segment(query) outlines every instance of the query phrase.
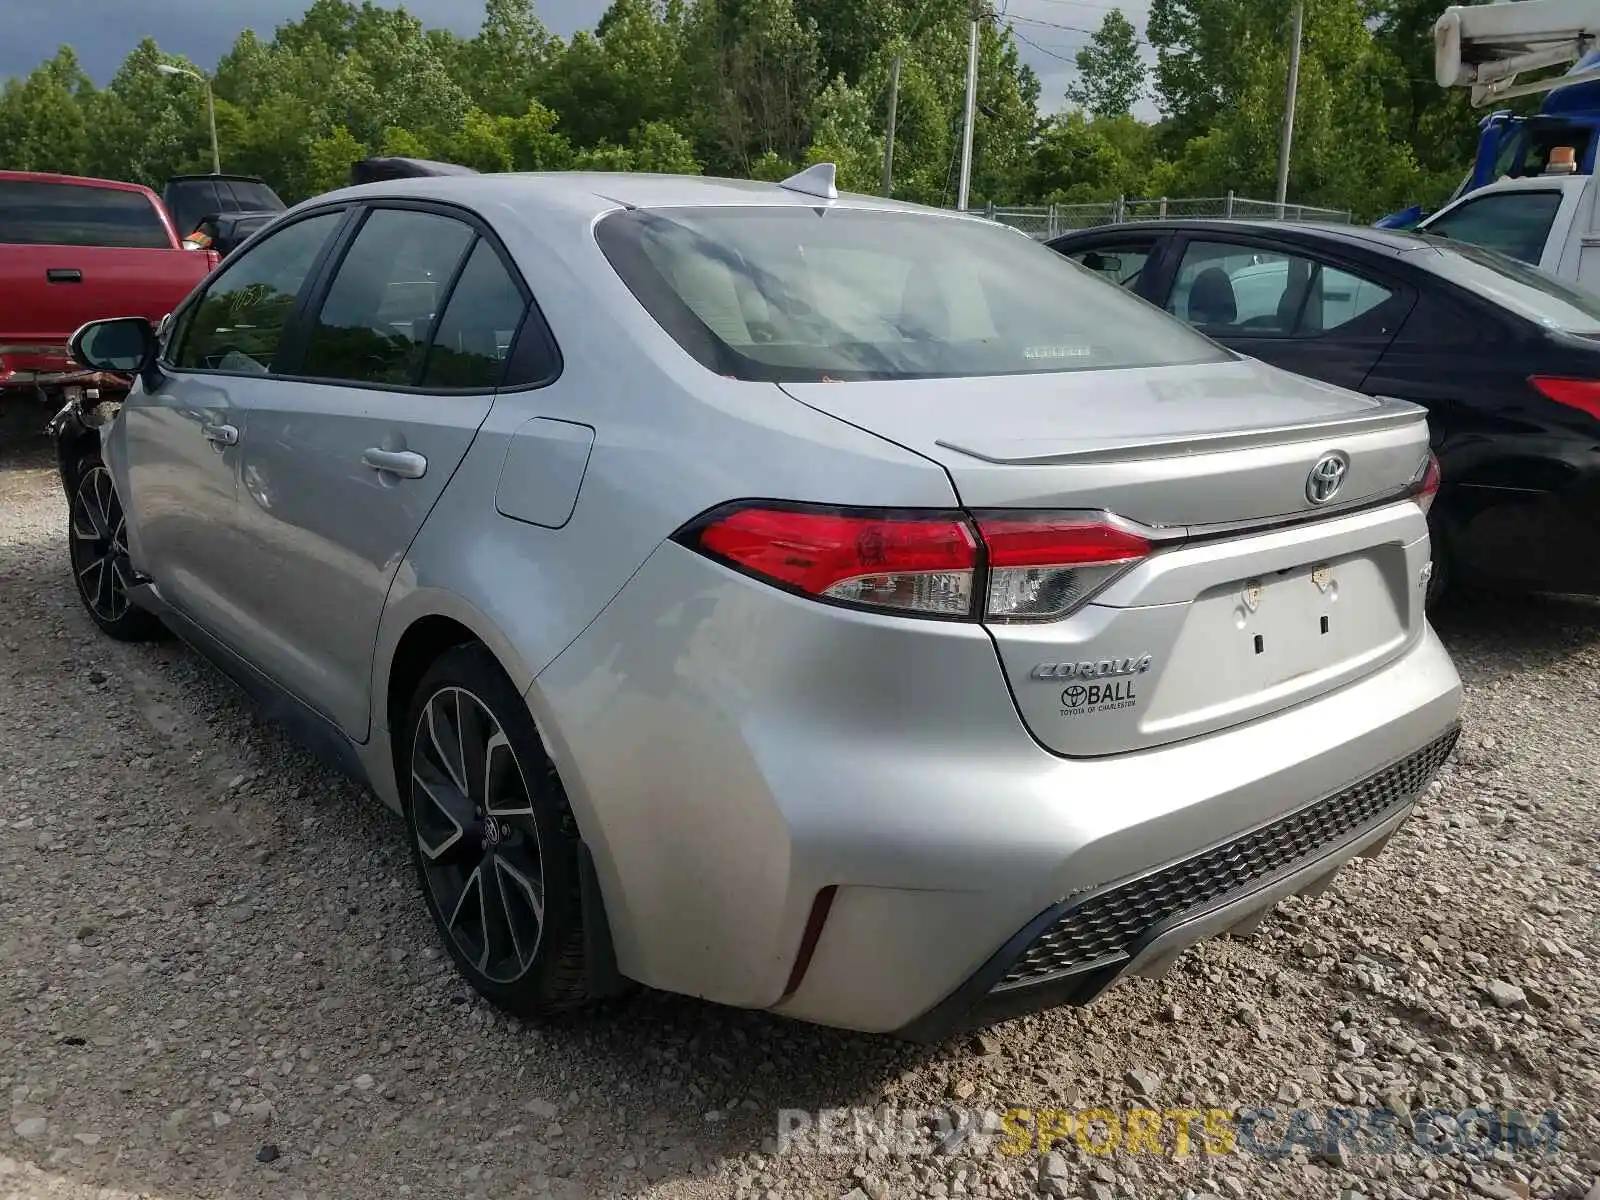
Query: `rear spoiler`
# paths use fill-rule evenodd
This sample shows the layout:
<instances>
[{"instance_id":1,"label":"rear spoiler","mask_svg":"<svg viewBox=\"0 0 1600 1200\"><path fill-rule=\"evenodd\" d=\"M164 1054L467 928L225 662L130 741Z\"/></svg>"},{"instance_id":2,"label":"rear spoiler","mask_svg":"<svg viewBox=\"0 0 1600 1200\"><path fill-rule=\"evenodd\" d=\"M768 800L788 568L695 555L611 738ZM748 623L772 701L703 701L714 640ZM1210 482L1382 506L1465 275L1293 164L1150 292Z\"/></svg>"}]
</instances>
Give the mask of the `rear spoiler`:
<instances>
[{"instance_id":1,"label":"rear spoiler","mask_svg":"<svg viewBox=\"0 0 1600 1200\"><path fill-rule=\"evenodd\" d=\"M1517 75L1578 61L1600 48L1600 5L1593 0L1497 0L1493 3L1449 6L1434 27L1436 81L1441 87L1470 86L1473 107L1517 96L1546 92L1570 85L1600 79L1600 63L1583 63L1577 71L1517 84Z\"/></svg>"}]
</instances>

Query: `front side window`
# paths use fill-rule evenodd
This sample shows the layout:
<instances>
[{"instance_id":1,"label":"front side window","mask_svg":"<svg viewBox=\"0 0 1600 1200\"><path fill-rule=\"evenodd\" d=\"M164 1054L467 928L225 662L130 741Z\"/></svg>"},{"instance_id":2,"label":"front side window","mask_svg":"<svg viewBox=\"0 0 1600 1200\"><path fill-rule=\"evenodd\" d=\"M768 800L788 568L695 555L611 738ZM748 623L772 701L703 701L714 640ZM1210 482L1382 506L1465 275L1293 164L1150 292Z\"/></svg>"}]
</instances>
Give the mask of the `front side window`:
<instances>
[{"instance_id":1,"label":"front side window","mask_svg":"<svg viewBox=\"0 0 1600 1200\"><path fill-rule=\"evenodd\" d=\"M416 210L376 209L368 216L340 265L314 323L298 374L313 378L405 386L417 382L433 324L458 265L475 235L471 227L453 218Z\"/></svg>"},{"instance_id":2,"label":"front side window","mask_svg":"<svg viewBox=\"0 0 1600 1200\"><path fill-rule=\"evenodd\" d=\"M1167 308L1176 315L1219 336L1311 337L1341 328L1386 302L1395 294L1382 284L1309 257L1240 244L1193 241L1186 246Z\"/></svg>"},{"instance_id":3,"label":"front side window","mask_svg":"<svg viewBox=\"0 0 1600 1200\"><path fill-rule=\"evenodd\" d=\"M598 223L597 240L612 266L649 313L681 346L709 369L735 378L784 382L977 376L1188 364L1227 360L1227 352L1120 289L1109 286L1036 241L980 220L900 212L756 205L616 211Z\"/></svg>"},{"instance_id":4,"label":"front side window","mask_svg":"<svg viewBox=\"0 0 1600 1200\"><path fill-rule=\"evenodd\" d=\"M1154 242L1108 244L1085 250L1069 251L1068 256L1106 281L1131 290L1135 286L1154 248Z\"/></svg>"},{"instance_id":5,"label":"front side window","mask_svg":"<svg viewBox=\"0 0 1600 1200\"><path fill-rule=\"evenodd\" d=\"M322 248L344 217L343 211L331 211L293 223L267 237L227 265L205 291L185 321L175 367L262 375L273 370L288 319Z\"/></svg>"},{"instance_id":6,"label":"front side window","mask_svg":"<svg viewBox=\"0 0 1600 1200\"><path fill-rule=\"evenodd\" d=\"M1436 237L1444 237L1493 250L1534 265L1540 261L1549 234L1561 205L1563 192L1556 189L1540 190L1530 189L1496 193L1465 201L1458 207L1433 218L1420 231Z\"/></svg>"}]
</instances>

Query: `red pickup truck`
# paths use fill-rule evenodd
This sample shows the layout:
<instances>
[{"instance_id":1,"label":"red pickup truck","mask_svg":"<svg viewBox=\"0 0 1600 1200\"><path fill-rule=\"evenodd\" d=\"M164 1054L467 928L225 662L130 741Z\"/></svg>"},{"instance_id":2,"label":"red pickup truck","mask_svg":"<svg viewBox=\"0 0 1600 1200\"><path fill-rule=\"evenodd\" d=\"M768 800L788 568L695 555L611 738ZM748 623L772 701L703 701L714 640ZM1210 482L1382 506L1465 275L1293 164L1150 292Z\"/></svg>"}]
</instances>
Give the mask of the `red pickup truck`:
<instances>
[{"instance_id":1,"label":"red pickup truck","mask_svg":"<svg viewBox=\"0 0 1600 1200\"><path fill-rule=\"evenodd\" d=\"M95 382L69 359L65 345L73 331L88 320L123 315L143 315L155 323L175 308L218 260L214 252L183 248L161 203L150 189L131 183L49 174L0 171L0 401L39 397L56 400L66 386Z\"/></svg>"}]
</instances>

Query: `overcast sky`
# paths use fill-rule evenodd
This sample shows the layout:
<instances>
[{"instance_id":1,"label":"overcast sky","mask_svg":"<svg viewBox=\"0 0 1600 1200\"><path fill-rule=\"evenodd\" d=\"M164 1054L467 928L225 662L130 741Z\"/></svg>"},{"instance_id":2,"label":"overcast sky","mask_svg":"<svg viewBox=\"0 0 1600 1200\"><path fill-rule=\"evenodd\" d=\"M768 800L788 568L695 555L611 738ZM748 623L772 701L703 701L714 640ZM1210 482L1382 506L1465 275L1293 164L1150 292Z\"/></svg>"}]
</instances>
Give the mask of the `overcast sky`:
<instances>
[{"instance_id":1,"label":"overcast sky","mask_svg":"<svg viewBox=\"0 0 1600 1200\"><path fill-rule=\"evenodd\" d=\"M71 43L94 81L103 85L140 37L153 35L161 46L211 69L243 28L253 28L266 38L278 24L302 14L310 0L0 0L0 77L27 73L65 41ZM1041 106L1049 111L1062 106L1062 93L1073 74L1072 57L1111 8L1120 6L1143 35L1149 0L1113 4L1110 0L997 0L1001 12L1014 18L1022 56L1042 78ZM404 6L431 26L443 26L463 35L473 33L481 22L481 0L409 0ZM593 25L609 0L536 0L541 18L553 31L565 35Z\"/></svg>"}]
</instances>

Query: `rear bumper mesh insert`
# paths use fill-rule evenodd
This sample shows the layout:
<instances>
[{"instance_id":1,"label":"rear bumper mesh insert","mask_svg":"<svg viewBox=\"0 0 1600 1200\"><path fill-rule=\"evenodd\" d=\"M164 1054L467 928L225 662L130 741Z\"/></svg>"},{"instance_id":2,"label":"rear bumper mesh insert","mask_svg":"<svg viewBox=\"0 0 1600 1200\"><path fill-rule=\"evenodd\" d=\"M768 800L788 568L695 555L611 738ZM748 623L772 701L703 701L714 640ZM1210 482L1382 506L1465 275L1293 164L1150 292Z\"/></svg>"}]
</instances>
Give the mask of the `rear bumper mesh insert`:
<instances>
[{"instance_id":1,"label":"rear bumper mesh insert","mask_svg":"<svg viewBox=\"0 0 1600 1200\"><path fill-rule=\"evenodd\" d=\"M1110 965L1124 958L1153 928L1319 855L1347 837L1400 811L1426 784L1451 753L1460 731L1453 729L1420 750L1340 792L1217 847L1142 877L1091 895L1069 910L1037 937L992 991L1003 992Z\"/></svg>"}]
</instances>

